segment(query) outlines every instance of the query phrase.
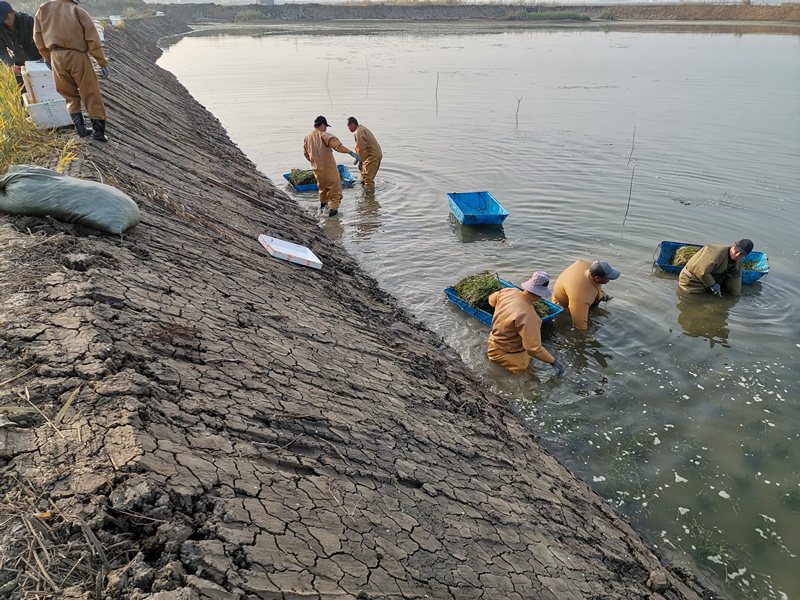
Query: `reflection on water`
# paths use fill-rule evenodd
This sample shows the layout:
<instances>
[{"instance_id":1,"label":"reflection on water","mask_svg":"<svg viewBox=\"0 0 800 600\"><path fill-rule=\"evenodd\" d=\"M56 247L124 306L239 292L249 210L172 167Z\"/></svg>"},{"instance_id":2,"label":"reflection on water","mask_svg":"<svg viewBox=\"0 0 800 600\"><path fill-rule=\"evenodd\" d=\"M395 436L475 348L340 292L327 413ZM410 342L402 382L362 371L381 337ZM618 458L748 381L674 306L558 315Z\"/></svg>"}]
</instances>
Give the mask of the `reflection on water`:
<instances>
[{"instance_id":1,"label":"reflection on water","mask_svg":"<svg viewBox=\"0 0 800 600\"><path fill-rule=\"evenodd\" d=\"M344 144L349 143L344 121L351 113L369 124L385 152L374 197L357 188L345 189L339 217L318 220L402 305L441 335L479 376L515 404L542 434L542 442L632 520L650 541L674 561L689 560L731 598L753 600L800 598L800 514L800 388L800 279L796 225L800 220L800 55L797 36L619 32L564 30L506 30L496 24L396 24L377 36L333 23L270 28L270 35L194 37L171 46L160 61L224 124L235 141L273 182L302 160L302 141L316 115L324 113ZM516 284L541 269L555 276L577 259L601 256L623 272L608 288L614 300L591 311L589 331L573 330L568 314L543 327L543 343L566 367L560 379L545 364L523 379L506 372L486 358L487 328L448 303L442 291L463 277L487 269ZM700 239L721 245L748 236L769 256L771 273L763 285L744 286L739 301L715 298L676 302L677 278L652 271L653 250L663 239ZM452 224L446 193L454 189L488 189L511 214L499 230L473 230ZM316 195L292 194L309 212L316 210Z\"/></svg>"},{"instance_id":2,"label":"reflection on water","mask_svg":"<svg viewBox=\"0 0 800 600\"><path fill-rule=\"evenodd\" d=\"M466 226L462 225L452 213L449 213L449 222L458 242L467 243L489 241L504 242L506 239L503 224Z\"/></svg>"},{"instance_id":3,"label":"reflection on water","mask_svg":"<svg viewBox=\"0 0 800 600\"><path fill-rule=\"evenodd\" d=\"M707 339L711 348L716 344L720 344L724 347L729 348L728 337L730 333L728 322L730 308L737 302L737 298L724 298L712 297L707 294L691 294L678 287L676 291L678 301L677 305L678 313L677 321L681 325L684 335Z\"/></svg>"},{"instance_id":4,"label":"reflection on water","mask_svg":"<svg viewBox=\"0 0 800 600\"><path fill-rule=\"evenodd\" d=\"M381 205L376 199L374 190L368 190L362 187L361 195L356 202L356 210L358 217L358 221L354 222L355 232L354 240L362 242L369 240L373 234L379 230L382 225L380 214Z\"/></svg>"}]
</instances>

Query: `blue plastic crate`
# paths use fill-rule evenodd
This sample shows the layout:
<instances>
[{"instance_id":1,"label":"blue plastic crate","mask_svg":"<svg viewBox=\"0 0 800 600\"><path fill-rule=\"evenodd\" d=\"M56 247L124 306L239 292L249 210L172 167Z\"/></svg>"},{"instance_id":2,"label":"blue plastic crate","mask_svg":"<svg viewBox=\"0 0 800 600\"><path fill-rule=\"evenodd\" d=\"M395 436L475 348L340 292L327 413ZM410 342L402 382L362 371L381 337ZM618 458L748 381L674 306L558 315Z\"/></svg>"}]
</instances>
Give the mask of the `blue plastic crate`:
<instances>
[{"instance_id":1,"label":"blue plastic crate","mask_svg":"<svg viewBox=\"0 0 800 600\"><path fill-rule=\"evenodd\" d=\"M671 263L677 249L684 246L692 246L700 248L703 245L666 241L662 241L659 245L659 253L656 259L656 264L662 271L674 274L679 274L683 267L671 265ZM743 270L742 275L742 284L751 284L758 280L769 272L769 265L766 255L760 252L753 251L743 258L743 262L756 261L756 268L751 270Z\"/></svg>"},{"instance_id":2,"label":"blue plastic crate","mask_svg":"<svg viewBox=\"0 0 800 600\"><path fill-rule=\"evenodd\" d=\"M465 225L497 225L503 223L509 214L489 192L482 191L480 192L458 193L448 193L449 203L451 210L459 222Z\"/></svg>"},{"instance_id":3,"label":"blue plastic crate","mask_svg":"<svg viewBox=\"0 0 800 600\"><path fill-rule=\"evenodd\" d=\"M341 183L343 187L351 187L357 182L352 176L348 168L343 165L337 165L340 174L342 179ZM316 183L297 186L293 185L290 179L292 173L287 173L282 175L296 191L318 191L318 186Z\"/></svg>"},{"instance_id":4,"label":"blue plastic crate","mask_svg":"<svg viewBox=\"0 0 800 600\"><path fill-rule=\"evenodd\" d=\"M450 286L444 290L448 299L455 304L465 312L484 323L488 327L492 326L493 315L483 310L473 307L457 296L454 287ZM553 320L557 315L563 311L561 307L545 299L542 299L550 309L551 314L541 319L544 323ZM503 287L518 287L507 281L498 278L498 280Z\"/></svg>"}]
</instances>

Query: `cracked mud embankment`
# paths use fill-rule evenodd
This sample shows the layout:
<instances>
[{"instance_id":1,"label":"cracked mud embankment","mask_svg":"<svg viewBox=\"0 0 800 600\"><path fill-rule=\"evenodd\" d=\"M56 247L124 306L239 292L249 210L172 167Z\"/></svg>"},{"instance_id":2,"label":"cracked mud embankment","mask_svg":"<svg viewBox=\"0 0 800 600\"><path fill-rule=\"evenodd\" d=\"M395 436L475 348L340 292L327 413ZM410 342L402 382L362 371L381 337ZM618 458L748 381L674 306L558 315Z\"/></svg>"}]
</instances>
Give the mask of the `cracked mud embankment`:
<instances>
[{"instance_id":1,"label":"cracked mud embankment","mask_svg":"<svg viewBox=\"0 0 800 600\"><path fill-rule=\"evenodd\" d=\"M455 353L408 315L292 200L272 186L230 140L216 119L196 103L172 75L155 66L158 38L186 28L167 19L132 20L105 35L113 78L102 83L108 110L109 144L85 143L68 173L113 184L136 199L144 221L121 239L44 219L0 217L0 405L21 408L0 411L0 596L5 598L246 599L334 598L689 599L708 597L686 572L665 567L622 517L538 445L531 430L465 367ZM320 272L272 259L256 241L261 232L310 246L326 265ZM244 191L250 200L207 182L209 176Z\"/></svg>"}]
</instances>

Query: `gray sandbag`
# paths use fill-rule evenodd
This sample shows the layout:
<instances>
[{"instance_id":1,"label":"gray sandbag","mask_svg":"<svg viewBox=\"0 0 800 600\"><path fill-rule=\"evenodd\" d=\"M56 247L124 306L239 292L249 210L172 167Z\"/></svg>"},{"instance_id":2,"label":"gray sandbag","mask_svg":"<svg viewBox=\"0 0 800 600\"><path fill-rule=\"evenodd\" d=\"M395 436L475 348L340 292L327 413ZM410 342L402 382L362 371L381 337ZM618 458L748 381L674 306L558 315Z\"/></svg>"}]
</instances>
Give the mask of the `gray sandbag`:
<instances>
[{"instance_id":1,"label":"gray sandbag","mask_svg":"<svg viewBox=\"0 0 800 600\"><path fill-rule=\"evenodd\" d=\"M30 165L12 165L5 176L0 180L0 211L13 215L50 216L64 222L81 224L106 232L119 234L140 222L141 214L136 204L130 197L114 187L92 181L79 179L42 167Z\"/></svg>"}]
</instances>

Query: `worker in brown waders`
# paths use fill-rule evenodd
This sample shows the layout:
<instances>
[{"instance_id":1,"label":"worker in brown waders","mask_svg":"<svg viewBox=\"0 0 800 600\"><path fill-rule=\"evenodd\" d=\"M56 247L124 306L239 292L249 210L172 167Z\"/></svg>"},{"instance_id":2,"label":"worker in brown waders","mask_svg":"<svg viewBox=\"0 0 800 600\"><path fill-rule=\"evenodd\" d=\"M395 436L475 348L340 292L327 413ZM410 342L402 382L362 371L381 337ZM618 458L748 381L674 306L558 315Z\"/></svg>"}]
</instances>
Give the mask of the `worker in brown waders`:
<instances>
[{"instance_id":1,"label":"worker in brown waders","mask_svg":"<svg viewBox=\"0 0 800 600\"><path fill-rule=\"evenodd\" d=\"M504 288L490 295L488 301L494 309L492 328L488 341L488 355L489 359L510 371L516 373L528 372L531 356L550 365L556 370L558 376L563 375L563 366L541 345L541 320L533 306L534 302L549 295L549 275L543 271L536 271L529 280L522 284L522 289L511 287Z\"/></svg>"},{"instance_id":2,"label":"worker in brown waders","mask_svg":"<svg viewBox=\"0 0 800 600\"><path fill-rule=\"evenodd\" d=\"M100 68L102 78L108 78L109 70L98 32L89 14L77 5L77 0L50 0L39 7L34 19L34 40L41 54L51 67L57 91L65 98L67 107L78 134L82 137L92 135L93 139L105 142L106 113L98 83L89 55L95 58ZM93 129L86 129L81 110L82 99L92 123Z\"/></svg>"},{"instance_id":3,"label":"worker in brown waders","mask_svg":"<svg viewBox=\"0 0 800 600\"><path fill-rule=\"evenodd\" d=\"M722 297L723 288L729 296L737 296L741 295L742 265L742 259L752 251L754 246L753 242L748 239L743 239L728 246L718 246L706 245L689 259L679 275L679 285L682 290L691 293L698 293L709 292Z\"/></svg>"},{"instance_id":4,"label":"worker in brown waders","mask_svg":"<svg viewBox=\"0 0 800 600\"><path fill-rule=\"evenodd\" d=\"M563 308L569 309L573 326L577 329L585 331L588 327L589 308L602 301L606 301L611 298L602 290L602 286L612 280L616 280L620 275L620 271L613 269L606 261L590 261L579 259L560 274L556 281L553 294L552 301Z\"/></svg>"},{"instance_id":5,"label":"worker in brown waders","mask_svg":"<svg viewBox=\"0 0 800 600\"><path fill-rule=\"evenodd\" d=\"M320 203L319 214L324 215L327 210L327 216L336 216L342 197L341 178L333 154L333 150L350 155L357 160L361 160L358 155L344 146L336 136L326 132L329 125L324 116L318 116L314 122L314 129L304 138L304 156L311 163L318 186Z\"/></svg>"},{"instance_id":6,"label":"worker in brown waders","mask_svg":"<svg viewBox=\"0 0 800 600\"><path fill-rule=\"evenodd\" d=\"M371 131L362 125L360 125L355 117L352 116L347 119L347 127L354 134L354 138L356 143L355 148L356 153L360 156L361 160L356 162L359 167L361 175L361 184L368 190L374 190L375 186L375 179L382 160L382 153L381 148Z\"/></svg>"}]
</instances>

